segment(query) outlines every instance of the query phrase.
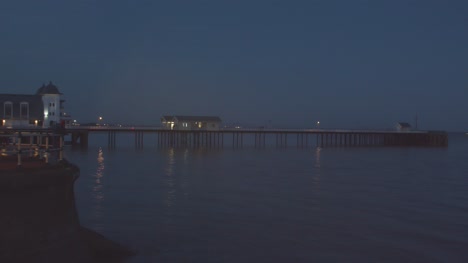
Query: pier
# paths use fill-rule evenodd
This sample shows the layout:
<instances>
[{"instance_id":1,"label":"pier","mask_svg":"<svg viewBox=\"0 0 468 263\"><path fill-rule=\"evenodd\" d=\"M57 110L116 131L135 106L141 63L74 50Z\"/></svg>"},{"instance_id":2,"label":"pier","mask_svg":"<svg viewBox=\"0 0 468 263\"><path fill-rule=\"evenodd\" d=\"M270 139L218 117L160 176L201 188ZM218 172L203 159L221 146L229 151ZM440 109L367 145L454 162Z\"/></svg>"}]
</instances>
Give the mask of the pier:
<instances>
[{"instance_id":1,"label":"pier","mask_svg":"<svg viewBox=\"0 0 468 263\"><path fill-rule=\"evenodd\" d=\"M357 130L332 130L310 129L224 129L212 131L202 130L174 130L146 127L126 127L93 126L89 127L79 127L58 131L47 129L10 129L0 130L0 138L10 138L10 143L1 142L3 154L24 156L27 152L30 156L34 155L45 156L46 160L51 152L58 152L58 159L61 160L64 143L64 136L70 136L72 145L84 147L88 147L89 137L96 133L107 134L107 145L111 148L118 147L118 134L133 134L135 148L142 148L146 146L145 139L153 137L157 147L212 148L223 148L227 147L240 148L247 146L252 146L257 148L274 147L278 148L293 147L303 148L318 147L388 147L396 146L405 147L448 147L448 136L446 132L440 131L407 131L403 132L391 131Z\"/></svg>"},{"instance_id":2,"label":"pier","mask_svg":"<svg viewBox=\"0 0 468 263\"><path fill-rule=\"evenodd\" d=\"M311 129L222 129L213 131L205 130L173 130L160 128L142 127L111 127L107 126L96 127L79 127L71 129L67 129L67 133L71 134L72 140L72 145L80 145L86 147L88 143L88 138L91 133L106 133L108 145L112 149L118 145L117 135L123 133L134 133L135 148L143 148L145 144L145 138L154 136L158 147L221 148L227 147L240 148L247 146L253 146L259 148L273 146L278 148L291 147L305 148L312 147L388 147L393 146L448 147L448 136L446 132L440 131L406 131L402 132L392 131L360 130L333 130Z\"/></svg>"}]
</instances>

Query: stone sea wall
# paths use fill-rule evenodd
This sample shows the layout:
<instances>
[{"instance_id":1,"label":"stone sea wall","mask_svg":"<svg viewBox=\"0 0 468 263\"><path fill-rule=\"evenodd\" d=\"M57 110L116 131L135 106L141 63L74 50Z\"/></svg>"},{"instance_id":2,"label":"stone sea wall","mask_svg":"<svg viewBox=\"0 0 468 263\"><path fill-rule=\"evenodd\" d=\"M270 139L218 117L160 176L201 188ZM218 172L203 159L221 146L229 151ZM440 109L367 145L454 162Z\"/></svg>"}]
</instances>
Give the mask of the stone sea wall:
<instances>
[{"instance_id":1,"label":"stone sea wall","mask_svg":"<svg viewBox=\"0 0 468 263\"><path fill-rule=\"evenodd\" d=\"M75 205L74 192L74 183L79 175L79 167L64 161L56 165L38 169L17 169L8 171L0 170L0 262L69 262L74 263L106 261L106 258L115 258L113 262L133 254L133 252L80 225Z\"/></svg>"}]
</instances>

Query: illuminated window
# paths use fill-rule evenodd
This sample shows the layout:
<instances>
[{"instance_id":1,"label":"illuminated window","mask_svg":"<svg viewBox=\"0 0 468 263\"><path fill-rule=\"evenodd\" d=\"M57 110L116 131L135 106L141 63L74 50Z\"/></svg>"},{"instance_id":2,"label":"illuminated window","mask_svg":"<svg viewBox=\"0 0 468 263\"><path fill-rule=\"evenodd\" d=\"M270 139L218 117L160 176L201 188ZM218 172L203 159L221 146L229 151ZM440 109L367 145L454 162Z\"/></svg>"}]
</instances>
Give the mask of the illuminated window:
<instances>
[{"instance_id":1,"label":"illuminated window","mask_svg":"<svg viewBox=\"0 0 468 263\"><path fill-rule=\"evenodd\" d=\"M28 102L21 102L20 107L20 119L29 119L29 107Z\"/></svg>"},{"instance_id":2,"label":"illuminated window","mask_svg":"<svg viewBox=\"0 0 468 263\"><path fill-rule=\"evenodd\" d=\"M4 105L4 119L12 119L13 117L13 106L12 102L5 102Z\"/></svg>"}]
</instances>

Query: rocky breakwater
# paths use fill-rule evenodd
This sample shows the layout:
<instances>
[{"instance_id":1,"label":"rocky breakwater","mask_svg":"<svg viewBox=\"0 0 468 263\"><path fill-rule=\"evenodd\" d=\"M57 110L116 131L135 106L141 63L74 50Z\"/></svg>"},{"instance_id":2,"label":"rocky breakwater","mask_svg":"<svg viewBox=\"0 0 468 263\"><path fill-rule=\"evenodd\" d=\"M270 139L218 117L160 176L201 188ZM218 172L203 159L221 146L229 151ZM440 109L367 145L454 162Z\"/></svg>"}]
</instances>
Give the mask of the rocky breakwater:
<instances>
[{"instance_id":1,"label":"rocky breakwater","mask_svg":"<svg viewBox=\"0 0 468 263\"><path fill-rule=\"evenodd\" d=\"M79 167L65 161L61 161L57 164L37 168L0 169L0 262L70 262L74 263L91 262L121 262L125 258L134 254L132 251L112 241L93 231L80 226L74 198L74 183L79 175Z\"/></svg>"}]
</instances>

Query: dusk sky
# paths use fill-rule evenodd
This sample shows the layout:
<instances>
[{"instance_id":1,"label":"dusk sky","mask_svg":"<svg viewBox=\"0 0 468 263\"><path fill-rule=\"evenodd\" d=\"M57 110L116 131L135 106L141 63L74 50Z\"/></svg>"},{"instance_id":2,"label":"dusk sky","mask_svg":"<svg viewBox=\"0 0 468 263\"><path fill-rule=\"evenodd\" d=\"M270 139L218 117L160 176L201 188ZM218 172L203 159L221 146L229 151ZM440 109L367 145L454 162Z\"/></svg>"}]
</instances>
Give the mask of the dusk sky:
<instances>
[{"instance_id":1,"label":"dusk sky","mask_svg":"<svg viewBox=\"0 0 468 263\"><path fill-rule=\"evenodd\" d=\"M394 127L399 120L413 124L417 114L420 129L468 131L468 1L410 1L311 1L194 1L55 1L2 1L0 8L0 93L32 94L44 83L51 81L64 93L66 112L81 122L96 121L99 115L109 122L140 124L159 124L161 115L218 115L227 123L239 123L244 125L301 128L313 127L319 119L322 128L382 129Z\"/></svg>"}]
</instances>

